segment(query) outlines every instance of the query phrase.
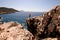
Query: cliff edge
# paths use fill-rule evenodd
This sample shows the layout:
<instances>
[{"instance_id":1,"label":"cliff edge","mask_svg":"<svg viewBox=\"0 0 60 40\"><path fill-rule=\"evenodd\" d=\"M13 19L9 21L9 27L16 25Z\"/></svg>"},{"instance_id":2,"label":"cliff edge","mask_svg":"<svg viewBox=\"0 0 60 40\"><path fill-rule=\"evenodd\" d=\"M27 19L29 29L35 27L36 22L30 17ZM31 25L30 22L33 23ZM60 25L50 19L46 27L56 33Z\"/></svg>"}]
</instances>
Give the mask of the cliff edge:
<instances>
[{"instance_id":1,"label":"cliff edge","mask_svg":"<svg viewBox=\"0 0 60 40\"><path fill-rule=\"evenodd\" d=\"M27 18L26 20L28 28L28 29L37 39L38 40L42 39L40 38L59 38L55 40L60 40L60 5L59 5L55 7L48 12L43 15L44 16L39 16L31 18ZM47 40L48 39L46 39L46 40ZM53 39L51 39L51 40L52 40Z\"/></svg>"}]
</instances>

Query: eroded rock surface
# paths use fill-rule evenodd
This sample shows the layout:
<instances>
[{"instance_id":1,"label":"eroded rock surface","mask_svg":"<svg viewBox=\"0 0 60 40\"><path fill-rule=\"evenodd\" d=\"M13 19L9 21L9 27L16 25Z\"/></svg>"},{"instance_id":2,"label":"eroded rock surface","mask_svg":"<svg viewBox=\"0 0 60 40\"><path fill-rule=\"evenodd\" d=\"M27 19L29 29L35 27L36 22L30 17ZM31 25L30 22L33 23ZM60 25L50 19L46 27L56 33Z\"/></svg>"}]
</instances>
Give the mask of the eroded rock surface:
<instances>
[{"instance_id":1,"label":"eroded rock surface","mask_svg":"<svg viewBox=\"0 0 60 40\"><path fill-rule=\"evenodd\" d=\"M39 38L44 38L51 37L56 38L60 37L60 5L57 6L48 12L46 13L42 16L35 17L31 18L27 18L26 23L27 21L28 30L39 40L41 39Z\"/></svg>"},{"instance_id":2,"label":"eroded rock surface","mask_svg":"<svg viewBox=\"0 0 60 40\"><path fill-rule=\"evenodd\" d=\"M44 40L58 40L58 38L44 38L46 39L41 39Z\"/></svg>"},{"instance_id":3,"label":"eroded rock surface","mask_svg":"<svg viewBox=\"0 0 60 40\"><path fill-rule=\"evenodd\" d=\"M8 23L4 23L0 25L0 40L36 40L34 37L28 30L24 29L24 28L21 24L14 22L6 22Z\"/></svg>"}]
</instances>

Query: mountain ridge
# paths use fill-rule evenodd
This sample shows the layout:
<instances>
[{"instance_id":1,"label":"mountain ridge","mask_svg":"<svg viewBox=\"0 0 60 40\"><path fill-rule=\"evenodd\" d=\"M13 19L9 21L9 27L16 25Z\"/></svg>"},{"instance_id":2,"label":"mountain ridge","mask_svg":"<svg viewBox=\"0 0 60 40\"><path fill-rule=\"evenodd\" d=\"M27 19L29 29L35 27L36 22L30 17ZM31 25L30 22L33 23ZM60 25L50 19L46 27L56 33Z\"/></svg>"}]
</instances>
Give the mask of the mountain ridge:
<instances>
[{"instance_id":1,"label":"mountain ridge","mask_svg":"<svg viewBox=\"0 0 60 40\"><path fill-rule=\"evenodd\" d=\"M7 14L16 12L20 12L18 10L11 8L4 7L0 7L0 14Z\"/></svg>"}]
</instances>

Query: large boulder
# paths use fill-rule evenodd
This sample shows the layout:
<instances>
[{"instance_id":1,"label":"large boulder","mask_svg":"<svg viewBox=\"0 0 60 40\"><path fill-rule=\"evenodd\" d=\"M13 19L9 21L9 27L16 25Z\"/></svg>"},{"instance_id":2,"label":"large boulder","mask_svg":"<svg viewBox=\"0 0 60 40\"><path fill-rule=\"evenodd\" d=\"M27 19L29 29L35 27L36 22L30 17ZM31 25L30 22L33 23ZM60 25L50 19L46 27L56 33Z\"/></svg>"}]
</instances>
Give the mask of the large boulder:
<instances>
[{"instance_id":1,"label":"large boulder","mask_svg":"<svg viewBox=\"0 0 60 40\"><path fill-rule=\"evenodd\" d=\"M60 37L60 5L59 5L55 7L51 10L47 12L42 16L35 17L31 18L27 18L26 20L28 28L29 31L39 40L40 40L40 38L55 37Z\"/></svg>"},{"instance_id":2,"label":"large boulder","mask_svg":"<svg viewBox=\"0 0 60 40\"><path fill-rule=\"evenodd\" d=\"M32 34L32 32L31 34L28 30L24 29L24 28L21 24L14 22L6 22L8 23L4 23L0 25L0 40L36 40Z\"/></svg>"}]
</instances>

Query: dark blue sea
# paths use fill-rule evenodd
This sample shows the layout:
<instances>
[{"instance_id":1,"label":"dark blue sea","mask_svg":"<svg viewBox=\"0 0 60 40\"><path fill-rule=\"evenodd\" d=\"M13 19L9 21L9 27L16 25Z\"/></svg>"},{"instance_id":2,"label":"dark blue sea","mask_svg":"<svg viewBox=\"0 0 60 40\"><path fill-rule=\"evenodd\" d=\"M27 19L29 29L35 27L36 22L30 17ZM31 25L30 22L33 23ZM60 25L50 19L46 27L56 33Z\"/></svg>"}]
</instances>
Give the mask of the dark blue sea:
<instances>
[{"instance_id":1,"label":"dark blue sea","mask_svg":"<svg viewBox=\"0 0 60 40\"><path fill-rule=\"evenodd\" d=\"M29 14L31 14L31 17L38 16L40 16L44 13L40 12L15 12L17 13L5 14L0 15L0 17L4 17L3 18L2 22L7 22L12 21L17 22L23 24L26 29L27 27L26 22L26 18L29 18Z\"/></svg>"}]
</instances>

